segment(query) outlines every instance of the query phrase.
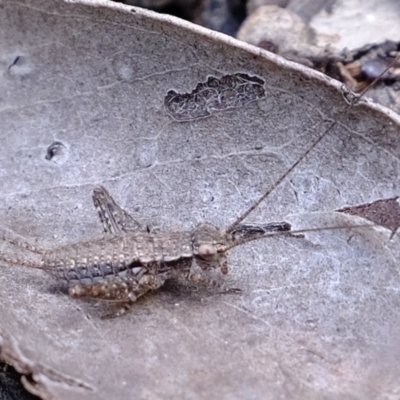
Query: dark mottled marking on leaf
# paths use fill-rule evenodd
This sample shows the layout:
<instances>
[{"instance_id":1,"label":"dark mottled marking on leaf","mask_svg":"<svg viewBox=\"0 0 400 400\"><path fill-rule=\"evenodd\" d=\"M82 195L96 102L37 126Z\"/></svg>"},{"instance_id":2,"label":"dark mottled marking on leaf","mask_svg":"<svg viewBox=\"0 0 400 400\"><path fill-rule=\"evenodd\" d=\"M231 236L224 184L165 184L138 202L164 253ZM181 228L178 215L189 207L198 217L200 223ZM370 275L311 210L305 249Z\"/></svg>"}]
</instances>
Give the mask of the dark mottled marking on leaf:
<instances>
[{"instance_id":1,"label":"dark mottled marking on leaf","mask_svg":"<svg viewBox=\"0 0 400 400\"><path fill-rule=\"evenodd\" d=\"M400 210L399 197L394 197L394 198L378 200L374 202L345 208L336 211L353 215L357 215L388 229L392 231L392 238L400 226Z\"/></svg>"},{"instance_id":2,"label":"dark mottled marking on leaf","mask_svg":"<svg viewBox=\"0 0 400 400\"><path fill-rule=\"evenodd\" d=\"M20 59L20 56L17 56L14 60L9 66L8 69L10 70L13 66L17 64Z\"/></svg>"},{"instance_id":3,"label":"dark mottled marking on leaf","mask_svg":"<svg viewBox=\"0 0 400 400\"><path fill-rule=\"evenodd\" d=\"M265 97L264 80L256 76L250 76L244 73L238 73L231 75L226 75L219 79L215 77L210 76L206 82L199 83L191 93L179 93L173 90L168 91L164 99L165 108L167 113L177 121L187 121L207 117L215 112L222 111L233 108L243 107L251 102Z\"/></svg>"},{"instance_id":4,"label":"dark mottled marking on leaf","mask_svg":"<svg viewBox=\"0 0 400 400\"><path fill-rule=\"evenodd\" d=\"M57 141L55 141L47 148L47 152L45 158L46 160L50 160L57 155L60 154L65 146L61 142Z\"/></svg>"}]
</instances>

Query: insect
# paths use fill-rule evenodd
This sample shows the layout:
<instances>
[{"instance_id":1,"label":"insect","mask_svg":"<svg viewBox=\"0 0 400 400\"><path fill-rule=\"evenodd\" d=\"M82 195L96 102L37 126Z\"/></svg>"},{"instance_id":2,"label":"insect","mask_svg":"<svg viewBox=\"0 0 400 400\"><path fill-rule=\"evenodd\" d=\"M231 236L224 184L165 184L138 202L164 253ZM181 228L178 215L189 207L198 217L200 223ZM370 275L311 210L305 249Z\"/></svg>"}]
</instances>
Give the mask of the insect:
<instances>
[{"instance_id":1,"label":"insect","mask_svg":"<svg viewBox=\"0 0 400 400\"><path fill-rule=\"evenodd\" d=\"M46 251L22 242L3 237L2 239L23 248L39 258L30 261L7 257L0 253L0 259L8 263L43 269L68 289L69 295L74 298L82 297L123 303L123 307L115 315L121 315L140 297L150 290L158 289L168 278L179 277L195 282L207 281L205 276L190 273L193 261L204 271L218 269L225 275L228 271L226 253L232 248L245 243L279 233L290 234L291 225L283 222L262 225L234 224L226 230L221 230L208 223L199 224L194 230L185 232L151 233L119 206L105 188L101 186L94 189L92 199L104 228L105 235L98 239L72 244Z\"/></svg>"}]
</instances>

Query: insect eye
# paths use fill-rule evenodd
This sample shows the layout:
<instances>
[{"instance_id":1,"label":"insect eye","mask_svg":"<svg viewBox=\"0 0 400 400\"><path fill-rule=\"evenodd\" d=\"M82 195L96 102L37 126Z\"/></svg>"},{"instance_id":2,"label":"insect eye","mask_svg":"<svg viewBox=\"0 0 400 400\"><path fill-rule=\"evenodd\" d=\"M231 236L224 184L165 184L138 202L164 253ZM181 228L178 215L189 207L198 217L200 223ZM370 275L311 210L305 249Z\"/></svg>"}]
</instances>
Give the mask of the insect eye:
<instances>
[{"instance_id":1,"label":"insect eye","mask_svg":"<svg viewBox=\"0 0 400 400\"><path fill-rule=\"evenodd\" d=\"M210 244L201 244L198 251L198 254L201 258L209 260L214 258L217 253L216 247Z\"/></svg>"}]
</instances>

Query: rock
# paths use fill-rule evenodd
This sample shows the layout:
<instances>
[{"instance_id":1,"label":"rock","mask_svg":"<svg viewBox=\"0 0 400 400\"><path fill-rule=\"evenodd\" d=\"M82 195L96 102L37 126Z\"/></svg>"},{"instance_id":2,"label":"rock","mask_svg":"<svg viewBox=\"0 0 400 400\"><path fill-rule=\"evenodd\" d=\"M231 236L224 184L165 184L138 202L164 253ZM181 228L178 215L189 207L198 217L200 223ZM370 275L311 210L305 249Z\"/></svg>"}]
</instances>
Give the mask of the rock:
<instances>
[{"instance_id":1,"label":"rock","mask_svg":"<svg viewBox=\"0 0 400 400\"><path fill-rule=\"evenodd\" d=\"M256 9L262 6L272 6L274 5L279 7L284 8L289 4L290 0L248 0L246 7L247 9L247 14L249 15L253 13Z\"/></svg>"},{"instance_id":2,"label":"rock","mask_svg":"<svg viewBox=\"0 0 400 400\"><path fill-rule=\"evenodd\" d=\"M279 54L292 53L302 53L309 54L312 50L315 40L315 36L314 31L307 26L298 15L288 10L275 6L261 6L244 21L237 35L237 38L251 44L265 48L265 42L272 48L277 48Z\"/></svg>"}]
</instances>

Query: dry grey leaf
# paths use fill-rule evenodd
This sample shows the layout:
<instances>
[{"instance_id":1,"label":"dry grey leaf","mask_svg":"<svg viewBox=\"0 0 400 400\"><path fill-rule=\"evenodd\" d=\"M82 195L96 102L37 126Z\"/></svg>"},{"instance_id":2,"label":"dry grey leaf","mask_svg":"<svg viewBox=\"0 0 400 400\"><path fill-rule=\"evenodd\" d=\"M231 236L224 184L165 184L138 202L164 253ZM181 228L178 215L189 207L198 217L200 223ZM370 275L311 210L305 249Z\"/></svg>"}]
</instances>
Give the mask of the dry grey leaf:
<instances>
[{"instance_id":1,"label":"dry grey leaf","mask_svg":"<svg viewBox=\"0 0 400 400\"><path fill-rule=\"evenodd\" d=\"M102 229L90 199L94 186L104 184L139 223L164 230L191 229L205 220L222 227L228 226L291 168L337 119L337 123L245 222L288 221L296 228L350 225L359 221L355 216L331 212L345 206L399 196L399 116L362 101L347 114L340 85L319 74L222 35L165 16L104 1L2 0L0 16L0 112L2 145L0 149L0 226L8 233L50 247L99 236ZM400 318L399 233L389 240L391 231L366 228L307 233L305 239L285 238L254 243L230 252L230 287L243 289L241 294L224 295L174 286L139 300L130 315L113 321L100 321L105 305L76 301L52 288L52 280L43 271L0 265L0 346L4 358L29 377L24 384L44 398L79 399L174 398L259 398L355 399L394 398L399 394L399 322ZM175 119L165 110L167 93L196 95L195 89L212 77L225 83L237 73L262 80L265 94L249 101L230 103L231 96L216 95L217 106L207 103L208 95L201 100L212 112L199 118ZM183 110L199 110L192 98L179 104Z\"/></svg>"}]
</instances>

